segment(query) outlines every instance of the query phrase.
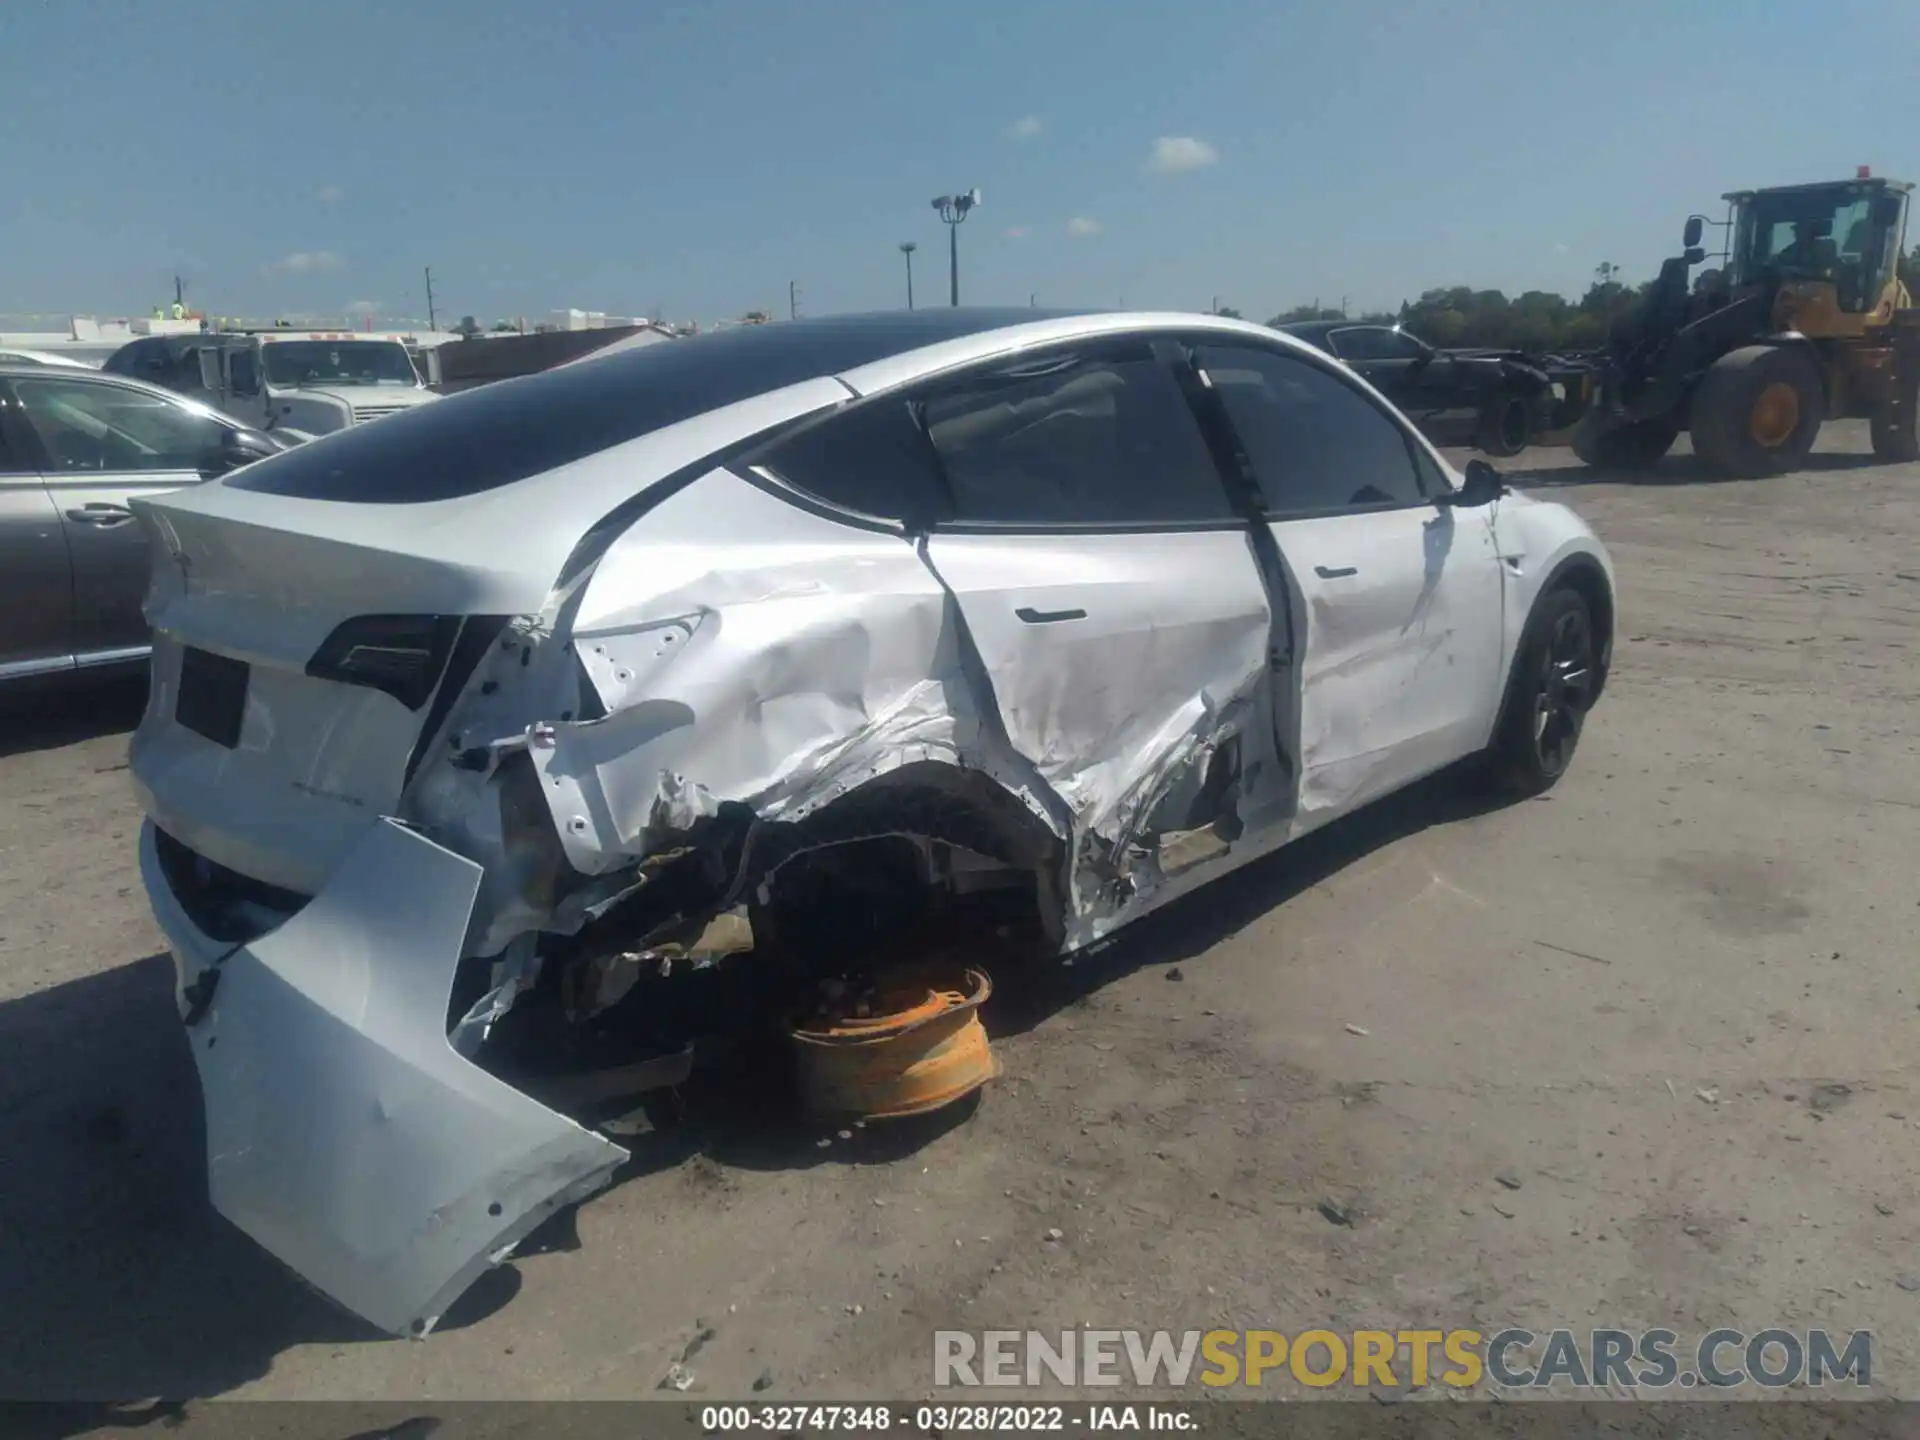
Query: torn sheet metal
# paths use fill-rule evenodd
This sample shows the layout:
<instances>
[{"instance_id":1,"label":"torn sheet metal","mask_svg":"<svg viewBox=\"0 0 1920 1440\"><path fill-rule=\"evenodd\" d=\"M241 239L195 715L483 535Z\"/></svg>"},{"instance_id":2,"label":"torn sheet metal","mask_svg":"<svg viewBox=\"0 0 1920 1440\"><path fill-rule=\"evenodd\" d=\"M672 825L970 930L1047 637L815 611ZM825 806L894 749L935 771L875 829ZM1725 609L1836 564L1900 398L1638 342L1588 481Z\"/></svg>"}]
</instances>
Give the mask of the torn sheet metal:
<instances>
[{"instance_id":1,"label":"torn sheet metal","mask_svg":"<svg viewBox=\"0 0 1920 1440\"><path fill-rule=\"evenodd\" d=\"M935 535L928 544L929 562L954 595L989 683L1008 740L1071 811L1077 861L1068 942L1084 943L1124 921L1151 874L1112 886L1163 795L1206 762L1218 744L1248 729L1259 754L1271 748L1271 726L1250 727L1251 715L1265 710L1274 617L1244 532L1226 530L1061 536Z\"/></svg>"},{"instance_id":2,"label":"torn sheet metal","mask_svg":"<svg viewBox=\"0 0 1920 1440\"><path fill-rule=\"evenodd\" d=\"M493 1025L509 1011L521 995L537 985L541 968L537 935L530 931L517 937L492 967L489 988L454 1026L447 1039L457 1053L471 1060L491 1033Z\"/></svg>"},{"instance_id":3,"label":"torn sheet metal","mask_svg":"<svg viewBox=\"0 0 1920 1440\"><path fill-rule=\"evenodd\" d=\"M727 957L752 951L755 941L747 906L741 905L708 917L676 918L641 939L633 949L592 956L562 979L568 1015L577 1020L589 1019L618 1004L646 972L665 978L677 971L704 969Z\"/></svg>"},{"instance_id":4,"label":"torn sheet metal","mask_svg":"<svg viewBox=\"0 0 1920 1440\"><path fill-rule=\"evenodd\" d=\"M606 709L606 718L555 726L552 744L529 751L570 865L589 876L621 868L730 801L744 803L765 821L796 821L886 770L924 759L988 770L1052 826L1052 817L1022 764L995 748L960 662L957 626L947 594L906 539L858 532L792 506L727 473L714 473L694 492L667 501L612 547L570 616L575 645ZM708 543L714 510L729 514L737 539L723 551Z\"/></svg>"},{"instance_id":5,"label":"torn sheet metal","mask_svg":"<svg viewBox=\"0 0 1920 1440\"><path fill-rule=\"evenodd\" d=\"M766 822L799 820L892 768L928 760L988 773L1070 848L1078 863L1060 934L1067 945L1084 944L1128 919L1160 879L1142 832L1160 800L1227 742L1252 734L1250 771L1273 746L1267 663L1274 619L1244 532L1233 530L1062 538L937 535L920 547L900 535L852 532L719 470L613 543L593 576L553 619L555 633L571 633L594 714L545 727L526 749L569 867L587 876L617 875L735 801ZM729 515L733 541L722 551L706 542L716 508Z\"/></svg>"},{"instance_id":6,"label":"torn sheet metal","mask_svg":"<svg viewBox=\"0 0 1920 1440\"><path fill-rule=\"evenodd\" d=\"M293 1270L353 1313L394 1334L425 1334L455 1298L548 1215L604 1186L628 1153L487 1074L456 1053L447 1038L447 1008L479 881L479 867L391 820L382 820L350 851L326 889L286 925L219 961L220 980L201 1021L187 1031L205 1095L210 1199L217 1210ZM188 979L216 959L156 877L150 826L141 847L157 912Z\"/></svg>"}]
</instances>

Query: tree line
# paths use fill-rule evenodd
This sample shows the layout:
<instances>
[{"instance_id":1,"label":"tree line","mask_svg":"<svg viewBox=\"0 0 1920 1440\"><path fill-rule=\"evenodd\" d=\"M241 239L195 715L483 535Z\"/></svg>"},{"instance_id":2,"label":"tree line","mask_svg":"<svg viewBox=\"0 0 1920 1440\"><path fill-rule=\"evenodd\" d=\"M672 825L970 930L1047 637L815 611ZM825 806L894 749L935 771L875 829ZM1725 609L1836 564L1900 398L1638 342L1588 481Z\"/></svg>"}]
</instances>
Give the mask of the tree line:
<instances>
[{"instance_id":1,"label":"tree line","mask_svg":"<svg viewBox=\"0 0 1920 1440\"><path fill-rule=\"evenodd\" d=\"M1500 290L1476 290L1463 285L1425 290L1417 300L1403 302L1398 311L1372 311L1354 315L1315 302L1296 306L1269 319L1271 326L1307 321L1349 319L1356 323L1402 325L1435 346L1515 349L1538 353L1594 349L1604 344L1612 321L1631 310L1653 285L1652 280L1629 286L1617 264L1602 262L1584 294L1576 302L1554 292L1531 290L1511 299ZM1899 271L1910 292L1920 298L1920 243L1900 259ZM1229 307L1221 307L1222 314L1238 314Z\"/></svg>"}]
</instances>

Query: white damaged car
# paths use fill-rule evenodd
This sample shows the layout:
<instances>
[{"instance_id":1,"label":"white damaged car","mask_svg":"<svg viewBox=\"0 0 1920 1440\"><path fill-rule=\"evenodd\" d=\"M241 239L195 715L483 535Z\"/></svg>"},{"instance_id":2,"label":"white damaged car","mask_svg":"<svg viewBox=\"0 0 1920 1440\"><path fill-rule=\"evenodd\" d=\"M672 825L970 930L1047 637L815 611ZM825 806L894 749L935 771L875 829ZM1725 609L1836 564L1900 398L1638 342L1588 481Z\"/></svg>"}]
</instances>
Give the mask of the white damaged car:
<instances>
[{"instance_id":1,"label":"white damaged car","mask_svg":"<svg viewBox=\"0 0 1920 1440\"><path fill-rule=\"evenodd\" d=\"M1613 570L1596 536L1567 508L1509 493L1483 461L1458 475L1388 404L1339 363L1267 328L1209 316L936 310L745 327L510 381L320 440L216 481L135 503L154 543L152 699L132 744L143 880L178 963L179 1002L204 1090L211 1199L220 1212L327 1295L388 1331L419 1334L546 1215L606 1184L627 1151L533 1096L498 1059L516 1033L589 1037L595 1061L680 1055L687 986L719 973L770 987L986 895L1056 953L1086 946L1176 897L1422 776L1476 755L1522 791L1554 784L1606 679L1614 624Z\"/></svg>"}]
</instances>

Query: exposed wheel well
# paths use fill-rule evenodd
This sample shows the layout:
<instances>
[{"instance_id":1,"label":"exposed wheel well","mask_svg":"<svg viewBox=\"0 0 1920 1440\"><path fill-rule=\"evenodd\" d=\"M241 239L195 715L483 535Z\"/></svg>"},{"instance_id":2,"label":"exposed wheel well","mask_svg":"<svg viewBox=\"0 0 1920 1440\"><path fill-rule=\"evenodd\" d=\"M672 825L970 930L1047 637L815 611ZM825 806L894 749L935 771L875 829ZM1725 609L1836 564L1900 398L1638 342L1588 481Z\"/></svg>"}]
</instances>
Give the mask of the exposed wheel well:
<instances>
[{"instance_id":1,"label":"exposed wheel well","mask_svg":"<svg viewBox=\"0 0 1920 1440\"><path fill-rule=\"evenodd\" d=\"M1065 844L1033 812L989 775L939 762L914 762L876 778L796 824L768 826L752 862L759 913L770 922L785 900L817 911L839 891L851 897L885 865L889 851L897 861L911 852L919 853L918 882L899 872L898 881L925 892L925 902L943 910L962 893L961 870L980 878L982 862L1019 883L1035 934L1057 945L1067 880Z\"/></svg>"},{"instance_id":2,"label":"exposed wheel well","mask_svg":"<svg viewBox=\"0 0 1920 1440\"><path fill-rule=\"evenodd\" d=\"M1041 933L1057 945L1066 885L1066 846L1043 821L988 774L942 762L922 760L876 776L799 820L760 819L738 804L702 826L649 879L558 946L563 966L686 938L719 912L746 906L754 917L756 964L767 961L772 934L777 925L790 941L809 931L803 951L827 945L836 927L849 936L860 913L877 922L882 907L901 919L930 914L992 873L1019 883ZM808 911L808 925L790 923L797 909Z\"/></svg>"}]
</instances>

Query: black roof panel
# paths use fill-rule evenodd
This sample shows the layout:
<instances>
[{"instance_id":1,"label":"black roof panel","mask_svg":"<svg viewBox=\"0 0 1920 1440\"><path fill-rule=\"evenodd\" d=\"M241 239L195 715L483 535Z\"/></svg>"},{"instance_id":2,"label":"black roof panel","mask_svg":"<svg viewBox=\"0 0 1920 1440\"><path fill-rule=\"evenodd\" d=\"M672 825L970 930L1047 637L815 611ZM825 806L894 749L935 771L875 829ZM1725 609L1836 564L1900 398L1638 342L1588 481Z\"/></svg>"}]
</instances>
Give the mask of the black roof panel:
<instances>
[{"instance_id":1,"label":"black roof panel","mask_svg":"<svg viewBox=\"0 0 1920 1440\"><path fill-rule=\"evenodd\" d=\"M737 327L629 350L478 388L346 430L246 468L223 482L233 488L305 498L365 503L420 503L476 494L545 472L711 410L814 378L828 376L947 340L1058 316L1062 311L949 308L833 316Z\"/></svg>"}]
</instances>

